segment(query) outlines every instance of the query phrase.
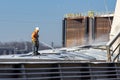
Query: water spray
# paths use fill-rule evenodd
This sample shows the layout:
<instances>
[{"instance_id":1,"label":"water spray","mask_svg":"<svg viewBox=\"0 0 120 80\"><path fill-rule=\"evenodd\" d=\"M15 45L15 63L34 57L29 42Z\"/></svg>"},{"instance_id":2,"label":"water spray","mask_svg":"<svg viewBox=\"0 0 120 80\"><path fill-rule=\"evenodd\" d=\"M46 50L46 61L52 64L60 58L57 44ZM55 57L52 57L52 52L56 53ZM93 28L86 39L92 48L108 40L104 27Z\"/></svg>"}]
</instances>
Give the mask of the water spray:
<instances>
[{"instance_id":1,"label":"water spray","mask_svg":"<svg viewBox=\"0 0 120 80\"><path fill-rule=\"evenodd\" d=\"M44 42L40 41L42 44L50 48L51 48L54 52L55 48L48 44Z\"/></svg>"}]
</instances>

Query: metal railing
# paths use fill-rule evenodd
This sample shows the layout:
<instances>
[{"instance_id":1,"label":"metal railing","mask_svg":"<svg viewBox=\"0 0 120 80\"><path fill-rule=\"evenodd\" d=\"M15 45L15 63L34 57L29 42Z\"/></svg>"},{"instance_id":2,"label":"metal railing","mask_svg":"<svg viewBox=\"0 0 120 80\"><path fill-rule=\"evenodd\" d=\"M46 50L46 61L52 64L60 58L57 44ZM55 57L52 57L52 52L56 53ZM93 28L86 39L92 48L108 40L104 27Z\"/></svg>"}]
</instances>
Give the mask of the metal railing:
<instances>
[{"instance_id":1,"label":"metal railing","mask_svg":"<svg viewBox=\"0 0 120 80\"><path fill-rule=\"evenodd\" d=\"M120 80L120 67L119 63L105 63L107 62L103 63L74 63L70 62L72 63L20 63L22 64L18 63L14 64L7 63L3 64L5 63L0 63L0 80Z\"/></svg>"},{"instance_id":2,"label":"metal railing","mask_svg":"<svg viewBox=\"0 0 120 80\"><path fill-rule=\"evenodd\" d=\"M106 44L106 49L107 49L107 62L114 62L118 60L120 54L120 32L113 39ZM116 45L115 47L114 45ZM114 47L113 46L114 46Z\"/></svg>"}]
</instances>

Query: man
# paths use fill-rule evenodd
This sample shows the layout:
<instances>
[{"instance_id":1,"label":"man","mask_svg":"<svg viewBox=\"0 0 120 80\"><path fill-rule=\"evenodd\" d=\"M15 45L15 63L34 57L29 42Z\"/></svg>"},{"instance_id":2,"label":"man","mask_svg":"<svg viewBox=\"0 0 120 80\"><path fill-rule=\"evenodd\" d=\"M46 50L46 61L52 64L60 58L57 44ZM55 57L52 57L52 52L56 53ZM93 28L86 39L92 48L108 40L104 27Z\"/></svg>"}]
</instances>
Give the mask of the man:
<instances>
[{"instance_id":1,"label":"man","mask_svg":"<svg viewBox=\"0 0 120 80\"><path fill-rule=\"evenodd\" d=\"M33 55L39 55L38 51L39 47L39 37L38 33L39 31L39 27L36 27L31 36L32 38L33 50Z\"/></svg>"}]
</instances>

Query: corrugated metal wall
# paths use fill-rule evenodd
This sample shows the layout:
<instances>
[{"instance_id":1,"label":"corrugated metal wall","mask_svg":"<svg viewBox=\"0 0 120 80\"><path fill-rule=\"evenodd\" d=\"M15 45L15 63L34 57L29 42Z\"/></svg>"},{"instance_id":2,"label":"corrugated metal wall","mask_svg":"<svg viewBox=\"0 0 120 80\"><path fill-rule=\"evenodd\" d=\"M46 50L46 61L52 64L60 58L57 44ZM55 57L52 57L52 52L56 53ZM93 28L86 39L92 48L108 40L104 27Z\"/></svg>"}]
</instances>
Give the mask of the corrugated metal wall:
<instances>
[{"instance_id":1,"label":"corrugated metal wall","mask_svg":"<svg viewBox=\"0 0 120 80\"><path fill-rule=\"evenodd\" d=\"M65 43L66 43L65 46L76 46L80 44L84 44L85 40L84 42L85 38L85 32L86 34L85 29L86 29L85 26L85 19L81 18L79 19L66 19L66 24L65 28L66 26L65 30L66 28L65 34L66 32L66 35L62 35L66 37L65 40L66 38Z\"/></svg>"},{"instance_id":2,"label":"corrugated metal wall","mask_svg":"<svg viewBox=\"0 0 120 80\"><path fill-rule=\"evenodd\" d=\"M95 28L96 26L95 33L95 39L99 41L108 41L109 39L109 35L111 27L109 20L109 18L107 17L95 17ZM110 21L114 20L112 19L114 18L110 17Z\"/></svg>"},{"instance_id":3,"label":"corrugated metal wall","mask_svg":"<svg viewBox=\"0 0 120 80\"><path fill-rule=\"evenodd\" d=\"M110 21L112 22L113 17L92 17L94 18L88 17L80 17L78 18L66 18L64 19L63 28L63 46L68 47L72 46L85 45L90 43L94 41L99 41L101 42L108 41L109 37L107 36L109 36L110 28Z\"/></svg>"}]
</instances>

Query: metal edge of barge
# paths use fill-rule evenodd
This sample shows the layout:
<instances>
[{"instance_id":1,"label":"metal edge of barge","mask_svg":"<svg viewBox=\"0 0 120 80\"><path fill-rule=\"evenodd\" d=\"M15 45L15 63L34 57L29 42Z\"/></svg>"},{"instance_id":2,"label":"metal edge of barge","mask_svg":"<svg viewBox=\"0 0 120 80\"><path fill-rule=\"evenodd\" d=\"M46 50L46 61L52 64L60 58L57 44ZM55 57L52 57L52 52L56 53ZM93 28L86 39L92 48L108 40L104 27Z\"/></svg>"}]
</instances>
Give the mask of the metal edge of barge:
<instances>
[{"instance_id":1,"label":"metal edge of barge","mask_svg":"<svg viewBox=\"0 0 120 80\"><path fill-rule=\"evenodd\" d=\"M31 59L8 59L10 60L4 59L0 59L0 80L74 80L72 79L77 80L120 80L120 63L100 61L91 61L69 60L49 60Z\"/></svg>"}]
</instances>

